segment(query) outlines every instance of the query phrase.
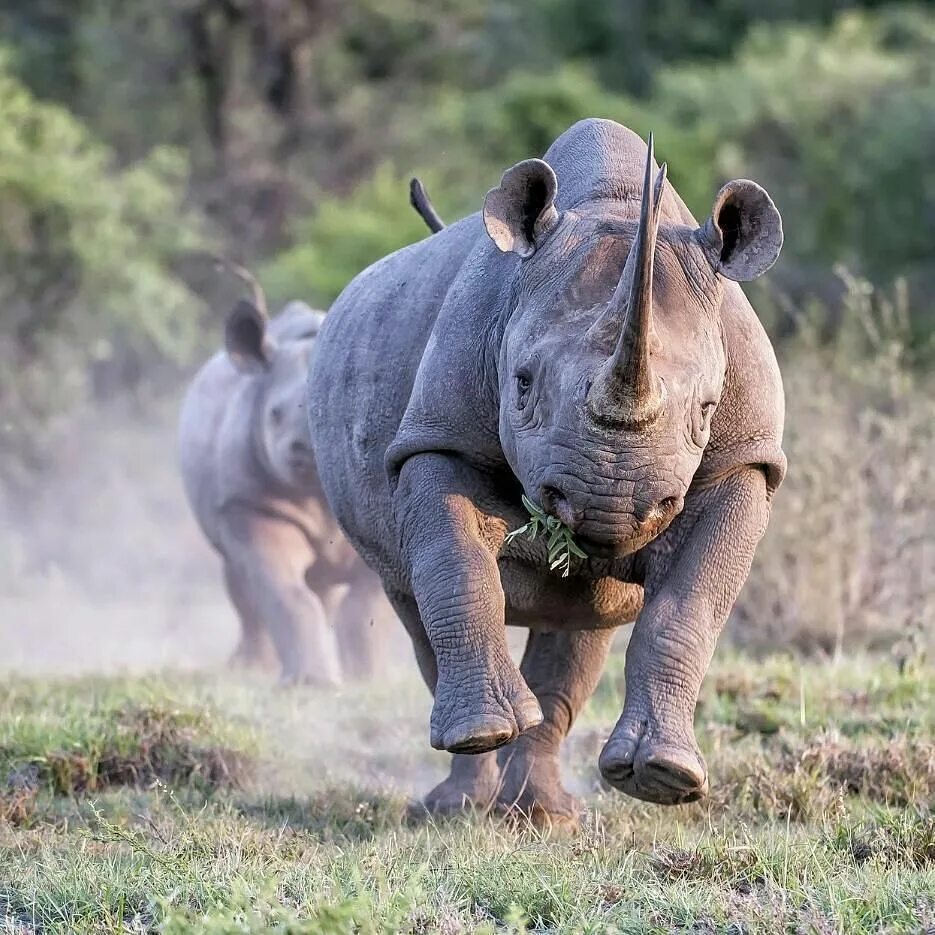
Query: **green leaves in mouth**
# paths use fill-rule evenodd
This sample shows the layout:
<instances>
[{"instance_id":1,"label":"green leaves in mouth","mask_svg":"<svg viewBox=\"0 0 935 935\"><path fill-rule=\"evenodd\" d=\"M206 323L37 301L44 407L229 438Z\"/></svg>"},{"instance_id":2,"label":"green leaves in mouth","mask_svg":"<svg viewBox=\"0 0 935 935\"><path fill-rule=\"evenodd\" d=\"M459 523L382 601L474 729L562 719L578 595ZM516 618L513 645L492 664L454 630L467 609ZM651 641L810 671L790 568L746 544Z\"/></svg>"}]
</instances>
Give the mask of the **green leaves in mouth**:
<instances>
[{"instance_id":1,"label":"green leaves in mouth","mask_svg":"<svg viewBox=\"0 0 935 935\"><path fill-rule=\"evenodd\" d=\"M568 577L573 556L579 559L585 559L588 555L574 542L574 535L570 528L556 518L547 514L524 494L522 498L522 502L530 516L529 522L508 533L505 539L505 545L523 535L532 540L545 536L549 567L553 571L560 571L562 577Z\"/></svg>"}]
</instances>

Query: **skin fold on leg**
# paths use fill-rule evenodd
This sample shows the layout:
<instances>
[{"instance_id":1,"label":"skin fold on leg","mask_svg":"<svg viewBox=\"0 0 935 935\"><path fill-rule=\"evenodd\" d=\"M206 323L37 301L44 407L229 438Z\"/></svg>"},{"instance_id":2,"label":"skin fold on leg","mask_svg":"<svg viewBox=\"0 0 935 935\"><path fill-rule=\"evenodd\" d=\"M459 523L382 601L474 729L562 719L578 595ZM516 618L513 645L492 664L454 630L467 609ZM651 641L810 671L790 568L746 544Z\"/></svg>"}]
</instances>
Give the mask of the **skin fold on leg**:
<instances>
[{"instance_id":1,"label":"skin fold on leg","mask_svg":"<svg viewBox=\"0 0 935 935\"><path fill-rule=\"evenodd\" d=\"M510 656L505 638L505 602L495 555L482 537L479 518L471 499L480 482L475 471L456 458L434 453L411 456L401 469L394 505L420 618L435 659L437 674L431 724L431 744L454 753L482 753L507 743L543 720L539 705Z\"/></svg>"}]
</instances>

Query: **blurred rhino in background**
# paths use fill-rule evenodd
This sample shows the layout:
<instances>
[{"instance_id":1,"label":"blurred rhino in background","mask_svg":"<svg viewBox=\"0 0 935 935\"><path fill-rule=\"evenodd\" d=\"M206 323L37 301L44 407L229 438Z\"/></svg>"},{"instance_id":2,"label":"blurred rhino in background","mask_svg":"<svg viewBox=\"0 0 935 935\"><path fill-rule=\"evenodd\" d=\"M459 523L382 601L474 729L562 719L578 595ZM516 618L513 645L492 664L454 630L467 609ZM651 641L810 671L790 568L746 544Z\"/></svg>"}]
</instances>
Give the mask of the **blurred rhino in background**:
<instances>
[{"instance_id":1,"label":"blurred rhino in background","mask_svg":"<svg viewBox=\"0 0 935 935\"><path fill-rule=\"evenodd\" d=\"M196 375L183 401L179 430L180 467L187 496L202 531L222 558L225 587L241 621L242 635L233 662L260 665L278 656L283 679L325 685L338 685L344 675L372 675L393 618L378 581L340 532L322 494L311 448L305 409L305 383L310 357L324 314L296 301L270 320L260 302L240 301L226 318L225 350L214 355Z\"/></svg>"}]
</instances>

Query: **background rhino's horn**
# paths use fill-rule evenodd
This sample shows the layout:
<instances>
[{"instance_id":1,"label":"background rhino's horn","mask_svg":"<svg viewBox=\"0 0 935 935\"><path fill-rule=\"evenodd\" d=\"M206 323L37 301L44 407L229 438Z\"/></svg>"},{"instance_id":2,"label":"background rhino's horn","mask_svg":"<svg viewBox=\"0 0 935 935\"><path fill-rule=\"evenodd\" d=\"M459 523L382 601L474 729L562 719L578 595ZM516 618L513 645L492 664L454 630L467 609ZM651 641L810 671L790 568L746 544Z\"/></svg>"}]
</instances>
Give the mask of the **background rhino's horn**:
<instances>
[{"instance_id":1,"label":"background rhino's horn","mask_svg":"<svg viewBox=\"0 0 935 935\"><path fill-rule=\"evenodd\" d=\"M666 176L666 164L662 165L653 182L654 164L653 134L649 134L639 225L622 274L608 308L608 313L618 322L623 322L614 352L601 369L589 396L592 411L600 420L629 424L648 422L660 412L663 399L663 387L653 372L651 357L653 338L653 268L661 199Z\"/></svg>"}]
</instances>

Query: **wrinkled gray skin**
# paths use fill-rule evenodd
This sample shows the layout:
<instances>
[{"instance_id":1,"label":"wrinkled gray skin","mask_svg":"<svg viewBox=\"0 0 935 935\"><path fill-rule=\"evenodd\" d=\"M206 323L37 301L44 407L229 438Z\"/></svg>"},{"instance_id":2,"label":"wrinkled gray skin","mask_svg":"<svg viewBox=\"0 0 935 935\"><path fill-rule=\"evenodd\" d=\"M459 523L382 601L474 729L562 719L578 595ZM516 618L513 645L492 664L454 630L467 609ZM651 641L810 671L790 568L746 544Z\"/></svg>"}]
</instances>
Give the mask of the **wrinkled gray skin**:
<instances>
[{"instance_id":1,"label":"wrinkled gray skin","mask_svg":"<svg viewBox=\"0 0 935 935\"><path fill-rule=\"evenodd\" d=\"M245 300L232 310L226 323L226 351L214 355L197 374L184 400L179 429L179 455L185 489L198 523L222 559L225 584L240 620L243 633L233 661L248 665L279 661L283 680L336 685L344 675L367 675L374 669L384 635L385 603L377 577L364 565L339 530L323 496L311 450L305 408L305 385L310 355L324 315L296 301L270 321Z\"/></svg>"},{"instance_id":2,"label":"wrinkled gray skin","mask_svg":"<svg viewBox=\"0 0 935 935\"><path fill-rule=\"evenodd\" d=\"M608 783L639 798L670 805L703 796L709 780L693 731L693 709L720 630L748 571L786 465L781 446L784 407L780 376L770 342L736 281L754 278L773 264L782 243L781 218L764 190L750 181L729 182L716 197L711 217L700 228L636 134L610 121L586 120L563 133L541 160L528 160L510 169L485 199L484 210L378 262L358 276L336 301L321 332L308 386L313 443L326 496L355 546L377 572L413 640L424 677L434 692L430 743L455 754L450 777L428 795L427 807L444 812L472 803L520 811L539 824L575 824L577 805L560 783L558 747L599 679L615 627L636 620L626 657L626 702L598 763ZM541 542L515 541L504 548L504 535L527 520L520 499L522 492L573 528L589 559L575 563L567 580L549 572ZM504 624L529 627L529 644L518 668L507 651Z\"/></svg>"}]
</instances>

